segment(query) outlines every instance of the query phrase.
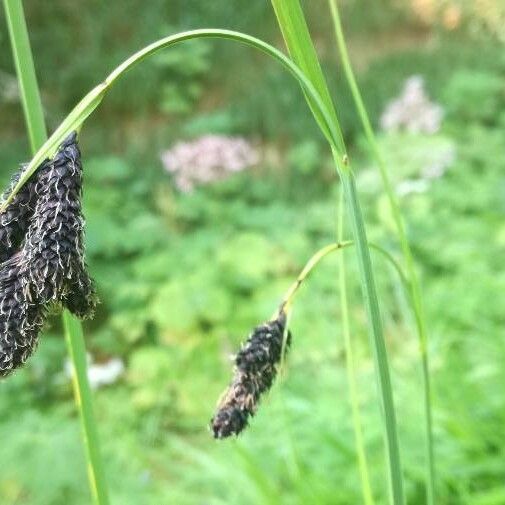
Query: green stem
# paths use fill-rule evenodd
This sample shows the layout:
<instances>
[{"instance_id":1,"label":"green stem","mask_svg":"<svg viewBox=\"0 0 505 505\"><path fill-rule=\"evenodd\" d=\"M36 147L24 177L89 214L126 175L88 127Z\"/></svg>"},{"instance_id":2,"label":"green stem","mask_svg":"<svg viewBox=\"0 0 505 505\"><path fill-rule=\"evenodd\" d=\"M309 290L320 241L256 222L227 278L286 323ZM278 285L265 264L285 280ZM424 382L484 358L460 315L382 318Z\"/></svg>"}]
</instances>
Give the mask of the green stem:
<instances>
[{"instance_id":1,"label":"green stem","mask_svg":"<svg viewBox=\"0 0 505 505\"><path fill-rule=\"evenodd\" d=\"M354 245L354 241L343 241L339 239L338 242L329 244L317 251L308 261L296 279L285 294L276 315L280 311L290 312L289 311L294 301L295 296L302 284L318 264L323 259L329 254L335 251ZM369 242L369 247L375 250L383 256L393 267L399 276L407 295L409 296L409 285L407 279L400 266L393 256L379 245Z\"/></svg>"},{"instance_id":2,"label":"green stem","mask_svg":"<svg viewBox=\"0 0 505 505\"><path fill-rule=\"evenodd\" d=\"M47 135L43 112L42 104L36 77L35 70L22 3L20 0L4 0L4 5L16 71L18 78L21 99L32 152L36 152L39 147L45 142Z\"/></svg>"},{"instance_id":3,"label":"green stem","mask_svg":"<svg viewBox=\"0 0 505 505\"><path fill-rule=\"evenodd\" d=\"M66 342L73 365L73 373L72 378L75 400L80 414L88 465L88 475L94 502L98 505L108 505L109 501L98 435L97 425L94 415L92 395L88 379L87 370L86 352L81 322L66 310L62 314Z\"/></svg>"},{"instance_id":4,"label":"green stem","mask_svg":"<svg viewBox=\"0 0 505 505\"><path fill-rule=\"evenodd\" d=\"M370 335L377 377L381 410L384 421L384 440L386 448L386 455L390 476L389 482L391 499L395 505L404 504L403 484L397 427L396 416L393 398L389 363L385 343L382 323L369 249L362 215L358 200L354 177L351 170L340 170L344 193L346 199L357 250L358 265L360 270L362 290L371 330ZM336 165L341 162L338 154L334 153Z\"/></svg>"},{"instance_id":5,"label":"green stem","mask_svg":"<svg viewBox=\"0 0 505 505\"><path fill-rule=\"evenodd\" d=\"M370 481L360 412L358 394L358 387L356 381L356 374L350 333L349 314L347 295L345 257L343 253L339 257L339 278L341 309L341 323L344 340L346 359L347 378L348 382L354 433L362 488L363 498L366 505L374 505L374 501ZM342 241L344 226L344 205L343 192L341 192L338 213L338 241Z\"/></svg>"},{"instance_id":6,"label":"green stem","mask_svg":"<svg viewBox=\"0 0 505 505\"><path fill-rule=\"evenodd\" d=\"M73 382L75 399L80 415L83 432L88 464L88 470L93 497L96 505L105 505L109 503L100 453L97 430L93 412L91 393L87 375L86 354L81 323L65 309L62 315L67 345L74 369L74 377ZM20 85L22 101L32 152L35 153L46 140L47 136L42 107L22 4L21 0L4 0L4 4L16 69Z\"/></svg>"},{"instance_id":7,"label":"green stem","mask_svg":"<svg viewBox=\"0 0 505 505\"><path fill-rule=\"evenodd\" d=\"M423 308L420 283L418 279L412 252L408 242L404 224L399 205L390 180L386 164L378 144L351 65L346 45L341 21L336 0L328 0L333 20L338 47L345 75L349 85L366 137L379 168L396 227L409 281L411 297L414 311L417 331L419 339L419 348L421 359L423 380L426 441L426 475L427 503L431 505L435 504L435 472L434 457L430 384L429 363L427 348L427 336L426 321Z\"/></svg>"},{"instance_id":8,"label":"green stem","mask_svg":"<svg viewBox=\"0 0 505 505\"><path fill-rule=\"evenodd\" d=\"M280 310L288 312L294 300L295 295L303 282L323 258L332 252L349 246L353 244L352 241L340 242L329 244L318 251L311 257L302 270L295 281L288 290L283 299L283 301L280 306Z\"/></svg>"}]
</instances>

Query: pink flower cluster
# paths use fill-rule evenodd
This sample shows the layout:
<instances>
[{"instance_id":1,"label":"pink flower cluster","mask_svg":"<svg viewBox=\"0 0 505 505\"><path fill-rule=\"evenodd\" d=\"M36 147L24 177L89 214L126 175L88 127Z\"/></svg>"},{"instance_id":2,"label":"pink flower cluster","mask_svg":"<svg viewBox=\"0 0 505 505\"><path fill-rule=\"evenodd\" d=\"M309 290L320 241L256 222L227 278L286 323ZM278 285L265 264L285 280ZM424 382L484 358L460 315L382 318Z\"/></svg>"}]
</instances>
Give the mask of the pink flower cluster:
<instances>
[{"instance_id":1,"label":"pink flower cluster","mask_svg":"<svg viewBox=\"0 0 505 505\"><path fill-rule=\"evenodd\" d=\"M245 138L220 135L205 135L191 141L176 143L171 149L163 152L161 158L165 170L173 174L177 188L183 192L191 192L196 185L202 185L224 179L230 175L256 165L260 159L258 151Z\"/></svg>"},{"instance_id":2,"label":"pink flower cluster","mask_svg":"<svg viewBox=\"0 0 505 505\"><path fill-rule=\"evenodd\" d=\"M412 76L405 81L403 90L399 97L391 101L387 106L380 119L381 128L386 131L394 131L403 129L412 133L422 133L433 134L437 132L440 128L444 113L442 107L430 101L426 94L424 87L424 79L420 76Z\"/></svg>"}]
</instances>

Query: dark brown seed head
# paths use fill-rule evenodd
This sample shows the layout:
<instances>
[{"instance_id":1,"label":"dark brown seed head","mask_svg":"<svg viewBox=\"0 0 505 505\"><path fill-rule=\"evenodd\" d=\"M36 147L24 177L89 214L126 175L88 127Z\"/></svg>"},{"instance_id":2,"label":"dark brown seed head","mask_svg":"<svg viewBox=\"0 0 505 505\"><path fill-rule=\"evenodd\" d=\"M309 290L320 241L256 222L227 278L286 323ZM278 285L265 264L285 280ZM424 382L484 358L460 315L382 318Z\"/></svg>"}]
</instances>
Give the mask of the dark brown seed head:
<instances>
[{"instance_id":1,"label":"dark brown seed head","mask_svg":"<svg viewBox=\"0 0 505 505\"><path fill-rule=\"evenodd\" d=\"M249 417L255 414L261 395L270 389L277 373L277 369L281 360L283 339L286 322L286 315L282 311L277 318L255 328L240 350L235 359L235 367L233 380L219 402L217 411L211 422L214 438L225 438L233 435L237 435L247 426ZM288 332L286 349L290 344L291 336Z\"/></svg>"},{"instance_id":2,"label":"dark brown seed head","mask_svg":"<svg viewBox=\"0 0 505 505\"><path fill-rule=\"evenodd\" d=\"M37 198L32 221L28 229L24 250L23 263L24 282L35 290L41 303L57 302L65 304L73 313L80 317L91 315L96 304L94 285L87 272L84 254L84 219L81 208L82 184L82 168L76 134L72 133L61 145L58 152L48 167L39 178L35 187Z\"/></svg>"},{"instance_id":3,"label":"dark brown seed head","mask_svg":"<svg viewBox=\"0 0 505 505\"><path fill-rule=\"evenodd\" d=\"M62 304L79 317L91 316L96 303L94 285L87 272L84 256L84 220L81 209L82 179L82 170L76 134L72 133L61 145L54 159L43 163L37 170L33 178L21 189L7 209L6 218L0 218L0 252L4 260L0 265L0 377L4 376L25 362L34 350L49 307L53 304ZM17 220L16 226L11 218Z\"/></svg>"},{"instance_id":4,"label":"dark brown seed head","mask_svg":"<svg viewBox=\"0 0 505 505\"><path fill-rule=\"evenodd\" d=\"M286 322L286 316L282 313L278 318L258 326L253 331L240 350L235 359L235 363L238 369L244 372L252 373L256 373L266 367L273 366L280 361L282 349L283 335Z\"/></svg>"}]
</instances>

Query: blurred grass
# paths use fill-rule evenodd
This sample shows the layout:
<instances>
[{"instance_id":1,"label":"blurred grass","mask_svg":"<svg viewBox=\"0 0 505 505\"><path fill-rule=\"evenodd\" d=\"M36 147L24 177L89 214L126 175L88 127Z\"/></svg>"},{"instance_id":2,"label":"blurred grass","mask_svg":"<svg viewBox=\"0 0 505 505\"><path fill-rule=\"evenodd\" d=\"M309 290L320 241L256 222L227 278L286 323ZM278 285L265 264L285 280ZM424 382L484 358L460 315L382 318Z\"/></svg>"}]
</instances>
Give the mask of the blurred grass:
<instances>
[{"instance_id":1,"label":"blurred grass","mask_svg":"<svg viewBox=\"0 0 505 505\"><path fill-rule=\"evenodd\" d=\"M294 340L284 380L276 385L243 437L225 444L212 441L206 427L221 389L229 378L229 358L251 327L268 315L314 249L334 240L335 200L331 162L324 155L299 91L266 62L230 51L230 59L220 65L210 51L210 91L192 101L190 114L159 113L159 98L140 91L135 100L146 100L145 112L131 104L132 114L124 112L133 96L119 91L83 136L88 253L91 270L98 282L102 304L95 320L86 323L87 344L97 362L119 355L126 363L126 373L117 384L97 390L97 411L115 503L247 504L360 503L361 495L346 388L343 337L332 325L339 313L335 284L338 258L329 258L312 276L309 289L301 291L292 323ZM501 259L505 245L503 153L505 149L503 94L493 84L505 76L502 48L496 41L460 30L450 35L426 28L426 43L372 54L377 38L361 43L361 28L351 26L350 50L359 50L367 62L358 76L374 124L387 101L398 94L405 77L417 73L425 77L429 95L447 109L442 131L434 136L381 133L379 143L393 158L392 184L419 176L425 160L419 153L442 151L449 144L456 148L456 159L444 176L431 182L428 192L401 196L408 235L421 268L433 348L433 374L440 503L502 505L505 426L503 316L504 275ZM53 319L33 360L24 370L0 384L2 463L0 501L7 504L54 505L90 503L70 385L62 371L65 355L59 320ZM416 345L398 282L381 259L375 260L397 395L408 503L424 504L422 430ZM112 30L110 17L89 19L91 6L81 6L72 19L63 8L57 21L38 12L38 4L29 3L29 17L37 29L36 59L52 127L73 102L79 86L63 82L81 62L74 52L91 46L75 27L75 17L84 19L88 32L110 30L108 42L123 44L120 34L130 33L131 49L153 38L152 33L136 31L134 22L119 16ZM265 148L265 159L258 168L188 194L179 194L161 167L158 154L176 139L214 131L255 136ZM355 273L350 262L348 274L350 312L365 445L371 468L382 468L382 450L372 371ZM366 195L365 212L373 240L394 250L391 222L356 121L348 119L343 123ZM222 5L189 3L183 18L132 2L133 13L147 12L156 27L163 17L179 29L215 23L273 38L263 10L247 2L257 12L238 19ZM5 182L18 162L29 157L18 103L1 101L0 175ZM332 29L314 6L307 6L325 68L331 64ZM107 64L102 42L97 42L91 77L103 66L108 69L129 51L123 47ZM382 21L363 10L350 21L374 26L379 35ZM0 70L13 73L5 38L0 39ZM259 96L268 97L281 91L282 103L259 106ZM404 30L390 10L385 30ZM372 478L372 490L376 496L385 494L384 481ZM350 97L341 96L338 104L352 113ZM152 85L171 82L172 73L152 80ZM50 67L56 53L62 55L61 70ZM358 9L351 1L343 16Z\"/></svg>"}]
</instances>

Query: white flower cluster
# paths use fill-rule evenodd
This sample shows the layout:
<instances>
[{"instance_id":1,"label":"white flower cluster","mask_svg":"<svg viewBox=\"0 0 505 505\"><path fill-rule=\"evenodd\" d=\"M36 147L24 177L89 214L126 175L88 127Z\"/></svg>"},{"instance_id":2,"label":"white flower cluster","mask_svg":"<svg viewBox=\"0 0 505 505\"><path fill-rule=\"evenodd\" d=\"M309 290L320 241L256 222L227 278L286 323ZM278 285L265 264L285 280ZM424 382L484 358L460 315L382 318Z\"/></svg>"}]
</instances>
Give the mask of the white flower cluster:
<instances>
[{"instance_id":1,"label":"white flower cluster","mask_svg":"<svg viewBox=\"0 0 505 505\"><path fill-rule=\"evenodd\" d=\"M174 176L176 186L183 192L191 192L196 185L206 184L226 178L230 174L242 171L253 166L259 162L259 152L244 138L219 135L205 135L191 141L177 143L169 150L162 153L161 159L165 169Z\"/></svg>"},{"instance_id":2,"label":"white flower cluster","mask_svg":"<svg viewBox=\"0 0 505 505\"><path fill-rule=\"evenodd\" d=\"M91 389L97 389L101 387L110 385L118 381L123 374L125 369L123 361L119 358L112 358L103 363L94 363L91 355L88 352L87 357L87 374ZM72 362L68 359L66 359L64 366L65 375L70 379L74 376L74 368Z\"/></svg>"},{"instance_id":3,"label":"white flower cluster","mask_svg":"<svg viewBox=\"0 0 505 505\"><path fill-rule=\"evenodd\" d=\"M422 133L433 134L439 131L444 113L441 106L430 101L425 91L423 77L414 75L409 78L405 81L403 90L399 97L393 100L389 103L381 116L380 121L381 128L386 131L394 131L403 129L412 133Z\"/></svg>"}]
</instances>

